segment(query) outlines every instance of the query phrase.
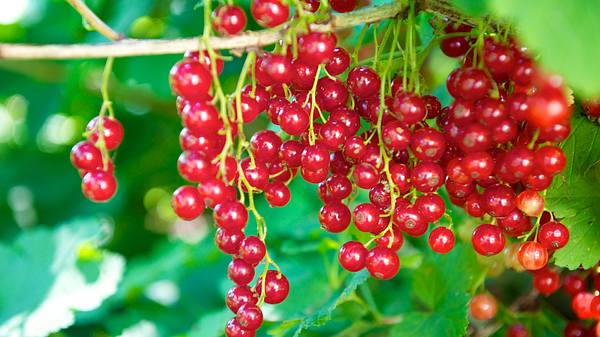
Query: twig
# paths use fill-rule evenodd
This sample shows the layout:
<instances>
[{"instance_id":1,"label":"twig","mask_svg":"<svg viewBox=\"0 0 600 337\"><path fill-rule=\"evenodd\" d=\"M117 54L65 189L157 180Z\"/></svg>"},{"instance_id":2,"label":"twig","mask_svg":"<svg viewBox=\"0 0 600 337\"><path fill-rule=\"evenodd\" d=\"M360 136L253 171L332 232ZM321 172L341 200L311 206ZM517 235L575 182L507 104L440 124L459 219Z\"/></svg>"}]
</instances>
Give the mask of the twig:
<instances>
[{"instance_id":1,"label":"twig","mask_svg":"<svg viewBox=\"0 0 600 337\"><path fill-rule=\"evenodd\" d=\"M103 21L81 0L66 0L82 17L93 29L110 40L115 41L122 39L123 35L119 34L110 27Z\"/></svg>"},{"instance_id":2,"label":"twig","mask_svg":"<svg viewBox=\"0 0 600 337\"><path fill-rule=\"evenodd\" d=\"M198 43L198 37L191 38L166 40L146 40L126 39L111 43L97 44L45 45L17 44L0 43L0 59L72 59L118 57L149 55L180 54L188 50L205 48ZM403 11L399 0L392 3L375 6L349 13L334 15L330 22L322 24L313 24L310 28L314 31L332 31L356 26L362 24L375 22L394 17ZM263 30L256 32L248 32L232 37L211 37L209 41L212 49L244 49L263 46L275 43L285 36L286 27Z\"/></svg>"}]
</instances>

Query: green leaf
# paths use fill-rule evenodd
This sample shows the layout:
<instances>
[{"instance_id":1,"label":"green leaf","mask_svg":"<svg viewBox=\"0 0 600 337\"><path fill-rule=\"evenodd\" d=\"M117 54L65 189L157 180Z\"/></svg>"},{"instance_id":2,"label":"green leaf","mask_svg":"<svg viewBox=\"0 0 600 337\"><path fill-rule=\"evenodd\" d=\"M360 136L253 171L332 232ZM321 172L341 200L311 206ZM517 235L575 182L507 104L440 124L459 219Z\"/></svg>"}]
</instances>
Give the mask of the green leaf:
<instances>
[{"instance_id":1,"label":"green leaf","mask_svg":"<svg viewBox=\"0 0 600 337\"><path fill-rule=\"evenodd\" d=\"M417 309L408 312L403 318L392 330L392 336L464 336L468 324L467 309L470 296L483 282L486 270L478 262L474 252L468 245L459 243L449 254L437 254L428 250L425 254L425 259L421 267L413 272L412 287L412 292L419 305L413 306Z\"/></svg>"},{"instance_id":2,"label":"green leaf","mask_svg":"<svg viewBox=\"0 0 600 337\"><path fill-rule=\"evenodd\" d=\"M73 324L75 319L74 311L89 311L98 307L108 297L115 293L122 276L124 268L124 259L119 255L96 249L108 239L111 229L97 221L77 221L59 226L52 230L44 228L37 228L21 234L11 246L0 244L0 260L5 262L0 266L1 275L11 275L0 279L0 322L4 322L0 327L0 336L44 336Z\"/></svg>"},{"instance_id":3,"label":"green leaf","mask_svg":"<svg viewBox=\"0 0 600 337\"><path fill-rule=\"evenodd\" d=\"M228 320L235 315L227 308L213 312L203 316L198 322L191 330L188 335L188 337L217 337L222 335L224 327Z\"/></svg>"},{"instance_id":4,"label":"green leaf","mask_svg":"<svg viewBox=\"0 0 600 337\"><path fill-rule=\"evenodd\" d=\"M554 254L556 264L560 266L575 269L581 265L586 269L596 264L600 255L600 225L598 221L600 217L600 196L598 192L600 188L600 128L596 125L583 117L575 117L573 121L573 128L571 136L561 145L567 157L567 165L563 174L555 178L554 182L547 192L546 199L547 208L553 211L563 224L569 229L570 239L567 245Z\"/></svg>"},{"instance_id":5,"label":"green leaf","mask_svg":"<svg viewBox=\"0 0 600 337\"><path fill-rule=\"evenodd\" d=\"M300 323L294 334L294 337L300 336L303 331L309 328L322 325L330 319L332 313L337 307L340 304L352 294L358 286L367 280L369 274L364 270L353 275L344 289L335 296L334 296L320 309L314 313L304 318Z\"/></svg>"},{"instance_id":6,"label":"green leaf","mask_svg":"<svg viewBox=\"0 0 600 337\"><path fill-rule=\"evenodd\" d=\"M588 97L600 94L600 82L597 77L600 72L600 65L597 61L600 54L600 20L596 17L600 10L600 2L596 0L566 1L555 0L493 0L492 5L495 9L497 14L513 23L522 42L536 52L540 53L540 60L548 70L561 74L578 94Z\"/></svg>"},{"instance_id":7,"label":"green leaf","mask_svg":"<svg viewBox=\"0 0 600 337\"><path fill-rule=\"evenodd\" d=\"M489 8L489 0L452 0L452 4L464 14L470 16L482 16L486 14Z\"/></svg>"}]
</instances>

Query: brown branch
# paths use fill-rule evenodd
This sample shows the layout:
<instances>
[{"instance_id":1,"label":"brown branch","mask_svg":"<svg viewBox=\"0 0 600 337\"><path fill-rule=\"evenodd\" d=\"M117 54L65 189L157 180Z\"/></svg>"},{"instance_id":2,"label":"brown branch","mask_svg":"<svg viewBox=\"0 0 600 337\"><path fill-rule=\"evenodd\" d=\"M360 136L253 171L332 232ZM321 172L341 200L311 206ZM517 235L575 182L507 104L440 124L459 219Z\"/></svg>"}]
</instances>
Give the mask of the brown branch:
<instances>
[{"instance_id":1,"label":"brown branch","mask_svg":"<svg viewBox=\"0 0 600 337\"><path fill-rule=\"evenodd\" d=\"M93 29L110 40L115 41L120 40L123 36L115 31L110 27L103 21L81 0L66 0L82 17Z\"/></svg>"},{"instance_id":2,"label":"brown branch","mask_svg":"<svg viewBox=\"0 0 600 337\"><path fill-rule=\"evenodd\" d=\"M126 39L111 43L97 44L43 45L19 44L0 43L0 59L72 59L118 57L149 55L180 54L188 50L203 49L198 37L191 38L168 40L146 40ZM311 29L317 31L332 31L352 27L361 24L376 22L399 15L403 11L399 0L392 3L367 8L349 13L334 15L329 23L311 25ZM244 49L263 46L275 43L284 37L286 28L277 28L245 33L232 37L212 37L209 42L213 49ZM67 0L71 3L77 0Z\"/></svg>"}]
</instances>

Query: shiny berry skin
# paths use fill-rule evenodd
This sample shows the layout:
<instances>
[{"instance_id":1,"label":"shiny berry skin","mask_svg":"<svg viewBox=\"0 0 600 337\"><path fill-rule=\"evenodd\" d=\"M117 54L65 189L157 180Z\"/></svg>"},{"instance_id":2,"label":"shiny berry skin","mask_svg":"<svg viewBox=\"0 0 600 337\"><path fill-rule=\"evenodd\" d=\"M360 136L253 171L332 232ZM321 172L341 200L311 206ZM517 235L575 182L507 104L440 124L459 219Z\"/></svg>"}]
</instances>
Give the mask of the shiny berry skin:
<instances>
[{"instance_id":1,"label":"shiny berry skin","mask_svg":"<svg viewBox=\"0 0 600 337\"><path fill-rule=\"evenodd\" d=\"M398 273L400 266L400 261L395 251L386 247L377 246L370 250L366 258L366 267L368 271L375 279L386 280L393 278Z\"/></svg>"},{"instance_id":2,"label":"shiny berry skin","mask_svg":"<svg viewBox=\"0 0 600 337\"><path fill-rule=\"evenodd\" d=\"M495 255L499 253L504 249L505 243L505 239L501 229L497 226L489 224L481 224L473 230L472 239L472 243L473 247L477 253L484 256L488 256Z\"/></svg>"},{"instance_id":3,"label":"shiny berry skin","mask_svg":"<svg viewBox=\"0 0 600 337\"><path fill-rule=\"evenodd\" d=\"M347 198L352 192L352 184L350 180L346 176L338 174L333 174L325 180L325 185L328 193L333 199L337 200L341 200Z\"/></svg>"},{"instance_id":4,"label":"shiny berry skin","mask_svg":"<svg viewBox=\"0 0 600 337\"><path fill-rule=\"evenodd\" d=\"M215 8L212 14L212 24L214 29L221 35L237 35L245 29L247 22L247 18L243 9L238 6L232 5L226 5Z\"/></svg>"},{"instance_id":5,"label":"shiny berry skin","mask_svg":"<svg viewBox=\"0 0 600 337\"><path fill-rule=\"evenodd\" d=\"M428 239L429 245L433 251L441 254L445 254L452 250L455 244L455 237L453 232L449 229L441 226L436 228L431 231Z\"/></svg>"},{"instance_id":6,"label":"shiny berry skin","mask_svg":"<svg viewBox=\"0 0 600 337\"><path fill-rule=\"evenodd\" d=\"M506 118L508 117L508 113L503 103L496 99L488 98L484 98L478 101L477 101L474 107L476 116L477 116L479 122L487 126L493 127L493 126L497 125Z\"/></svg>"},{"instance_id":7,"label":"shiny berry skin","mask_svg":"<svg viewBox=\"0 0 600 337\"><path fill-rule=\"evenodd\" d=\"M333 151L339 150L345 142L347 137L346 134L346 130L344 126L340 124L334 123L328 121L320 127L319 132L320 139L320 143L325 146L328 150Z\"/></svg>"},{"instance_id":8,"label":"shiny berry skin","mask_svg":"<svg viewBox=\"0 0 600 337\"><path fill-rule=\"evenodd\" d=\"M529 335L527 328L521 324L514 324L509 327L507 331L507 337L528 337Z\"/></svg>"},{"instance_id":9,"label":"shiny berry skin","mask_svg":"<svg viewBox=\"0 0 600 337\"><path fill-rule=\"evenodd\" d=\"M553 293L557 291L560 287L560 277L557 273L552 271L548 269L544 269L534 273L533 284L536 289L545 296L548 296Z\"/></svg>"},{"instance_id":10,"label":"shiny berry skin","mask_svg":"<svg viewBox=\"0 0 600 337\"><path fill-rule=\"evenodd\" d=\"M407 166L403 164L395 163L390 163L389 169L392 181L396 185L399 190L401 194L407 193L410 189L411 185L409 181L410 176L410 172Z\"/></svg>"},{"instance_id":11,"label":"shiny berry skin","mask_svg":"<svg viewBox=\"0 0 600 337\"><path fill-rule=\"evenodd\" d=\"M594 296L593 294L588 292L582 291L575 295L572 300L571 306L576 315L582 320L589 319L593 318L593 314L591 306Z\"/></svg>"},{"instance_id":12,"label":"shiny berry skin","mask_svg":"<svg viewBox=\"0 0 600 337\"><path fill-rule=\"evenodd\" d=\"M245 304L250 304L255 305L258 300L258 296L249 287L244 285L245 286L237 286L230 289L229 290L226 296L226 305L233 313L237 313L241 307Z\"/></svg>"},{"instance_id":13,"label":"shiny berry skin","mask_svg":"<svg viewBox=\"0 0 600 337\"><path fill-rule=\"evenodd\" d=\"M501 75L506 75L512 73L515 66L515 58L512 50L508 47L503 46L498 44L490 43L486 43L484 50L483 57L485 65L494 76Z\"/></svg>"},{"instance_id":14,"label":"shiny berry skin","mask_svg":"<svg viewBox=\"0 0 600 337\"><path fill-rule=\"evenodd\" d=\"M492 134L492 138L495 143L500 144L504 144L509 142L513 140L517 137L518 131L518 126L515 121L509 118L506 118L493 127Z\"/></svg>"},{"instance_id":15,"label":"shiny berry skin","mask_svg":"<svg viewBox=\"0 0 600 337\"><path fill-rule=\"evenodd\" d=\"M283 142L279 150L279 157L286 163L288 167L297 167L301 165L301 156L305 146L298 141L294 140L288 140Z\"/></svg>"},{"instance_id":16,"label":"shiny berry skin","mask_svg":"<svg viewBox=\"0 0 600 337\"><path fill-rule=\"evenodd\" d=\"M281 273L277 271L273 270L269 270L266 274L265 280L265 302L271 304L276 304L280 303L286 299L289 293L290 287L289 282L285 276ZM263 277L259 278L255 287L255 290L259 296L262 294L262 289Z\"/></svg>"},{"instance_id":17,"label":"shiny berry skin","mask_svg":"<svg viewBox=\"0 0 600 337\"><path fill-rule=\"evenodd\" d=\"M480 294L474 296L471 300L469 304L469 312L472 317L477 320L488 320L496 316L497 310L497 306L496 299L492 295L488 294Z\"/></svg>"},{"instance_id":18,"label":"shiny berry skin","mask_svg":"<svg viewBox=\"0 0 600 337\"><path fill-rule=\"evenodd\" d=\"M272 54L265 57L264 58L261 64L262 69L264 69L266 73L275 83L280 84L287 84L291 83L293 79L295 74L295 70L291 60L288 56L282 55Z\"/></svg>"},{"instance_id":19,"label":"shiny berry skin","mask_svg":"<svg viewBox=\"0 0 600 337\"><path fill-rule=\"evenodd\" d=\"M264 190L265 197L270 206L275 207L282 207L288 204L291 198L291 193L289 187L282 182L274 182L267 184Z\"/></svg>"},{"instance_id":20,"label":"shiny berry skin","mask_svg":"<svg viewBox=\"0 0 600 337\"><path fill-rule=\"evenodd\" d=\"M410 141L410 147L415 157L423 161L437 161L441 159L446 149L446 141L442 133L434 129L428 127L419 129L414 132Z\"/></svg>"},{"instance_id":21,"label":"shiny berry skin","mask_svg":"<svg viewBox=\"0 0 600 337\"><path fill-rule=\"evenodd\" d=\"M504 185L497 185L487 188L483 194L484 201L486 206L487 213L495 217L502 217L508 215L515 207L515 197L514 193L511 188Z\"/></svg>"},{"instance_id":22,"label":"shiny berry skin","mask_svg":"<svg viewBox=\"0 0 600 337\"><path fill-rule=\"evenodd\" d=\"M536 217L540 215L544 209L544 200L542 196L538 192L529 190L525 190L520 193L517 196L515 200L517 208L522 211L527 215L531 217Z\"/></svg>"},{"instance_id":23,"label":"shiny berry skin","mask_svg":"<svg viewBox=\"0 0 600 337\"><path fill-rule=\"evenodd\" d=\"M363 232L373 232L377 226L379 221L380 213L379 209L374 205L370 203L363 203L356 206L353 211L353 217L354 223L357 229Z\"/></svg>"},{"instance_id":24,"label":"shiny berry skin","mask_svg":"<svg viewBox=\"0 0 600 337\"><path fill-rule=\"evenodd\" d=\"M360 188L365 189L370 189L374 187L378 184L380 176L376 168L372 165L368 163L358 163L354 168L352 175L352 179L356 185Z\"/></svg>"},{"instance_id":25,"label":"shiny berry skin","mask_svg":"<svg viewBox=\"0 0 600 337\"><path fill-rule=\"evenodd\" d=\"M385 232L385 234L375 240L377 246L384 247L397 251L401 248L404 242L404 237L398 226L393 225L391 230Z\"/></svg>"},{"instance_id":26,"label":"shiny berry skin","mask_svg":"<svg viewBox=\"0 0 600 337\"><path fill-rule=\"evenodd\" d=\"M242 328L246 330L253 331L257 330L262 325L263 319L263 315L261 309L255 305L251 304L245 304L239 309L236 315L236 319L239 324Z\"/></svg>"},{"instance_id":27,"label":"shiny berry skin","mask_svg":"<svg viewBox=\"0 0 600 337\"><path fill-rule=\"evenodd\" d=\"M185 151L178 157L177 167L180 175L185 179L192 182L203 182L208 180L216 175L217 169L215 165L211 163L210 159L202 155L198 152L192 151Z\"/></svg>"},{"instance_id":28,"label":"shiny berry skin","mask_svg":"<svg viewBox=\"0 0 600 337\"><path fill-rule=\"evenodd\" d=\"M238 254L241 244L245 237L242 231L236 230L232 231L221 227L218 227L216 233L215 238L215 242L220 250L227 254Z\"/></svg>"},{"instance_id":29,"label":"shiny berry skin","mask_svg":"<svg viewBox=\"0 0 600 337\"><path fill-rule=\"evenodd\" d=\"M347 79L347 83L349 88L354 95L362 99L370 97L378 93L380 86L381 80L378 74L372 69L368 67L363 66L359 66L352 69L349 73Z\"/></svg>"},{"instance_id":30,"label":"shiny berry skin","mask_svg":"<svg viewBox=\"0 0 600 337\"><path fill-rule=\"evenodd\" d=\"M117 187L117 181L112 173L101 171L90 171L83 176L81 185L82 191L85 197L94 202L105 202L111 199L115 195Z\"/></svg>"},{"instance_id":31,"label":"shiny berry skin","mask_svg":"<svg viewBox=\"0 0 600 337\"><path fill-rule=\"evenodd\" d=\"M300 172L303 179L308 182L313 184L317 184L322 182L326 179L328 174L328 170L326 169L318 169L314 170L306 169L305 167L301 167Z\"/></svg>"},{"instance_id":32,"label":"shiny berry skin","mask_svg":"<svg viewBox=\"0 0 600 337\"><path fill-rule=\"evenodd\" d=\"M319 144L310 145L305 148L302 153L301 159L302 167L308 170L314 170L327 169L330 163L330 157L329 153L325 147Z\"/></svg>"},{"instance_id":33,"label":"shiny berry skin","mask_svg":"<svg viewBox=\"0 0 600 337\"><path fill-rule=\"evenodd\" d=\"M327 62L326 67L327 72L332 76L336 76L343 73L349 67L350 61L350 56L348 52L344 48L340 47L336 47L333 51L330 60Z\"/></svg>"},{"instance_id":34,"label":"shiny berry skin","mask_svg":"<svg viewBox=\"0 0 600 337\"><path fill-rule=\"evenodd\" d=\"M228 270L228 276L232 281L238 285L246 285L251 282L254 277L255 272L253 265L249 263L242 259L234 259L229 263Z\"/></svg>"},{"instance_id":35,"label":"shiny berry skin","mask_svg":"<svg viewBox=\"0 0 600 337\"><path fill-rule=\"evenodd\" d=\"M358 2L358 0L330 0L329 3L332 9L338 12L343 13L350 12L354 10L357 6Z\"/></svg>"},{"instance_id":36,"label":"shiny berry skin","mask_svg":"<svg viewBox=\"0 0 600 337\"><path fill-rule=\"evenodd\" d=\"M185 151L196 151L208 157L214 157L221 152L224 146L225 142L225 136L219 135L217 134L205 136L197 136L188 129L187 128L183 128L180 133L179 139L181 148Z\"/></svg>"},{"instance_id":37,"label":"shiny berry skin","mask_svg":"<svg viewBox=\"0 0 600 337\"><path fill-rule=\"evenodd\" d=\"M600 99L589 99L583 101L582 104L584 111L588 116L593 117L600 117Z\"/></svg>"},{"instance_id":38,"label":"shiny berry skin","mask_svg":"<svg viewBox=\"0 0 600 337\"><path fill-rule=\"evenodd\" d=\"M550 221L541 225L538 234L538 242L545 248L549 250L554 250L563 248L567 244L569 240L569 231L562 223L554 221Z\"/></svg>"},{"instance_id":39,"label":"shiny berry skin","mask_svg":"<svg viewBox=\"0 0 600 337\"><path fill-rule=\"evenodd\" d=\"M107 117L103 117L102 120L103 139L105 143L107 150L113 150L118 147L121 143L123 139L123 128L120 122L116 119ZM98 131L100 130L100 126L98 124L100 117L95 117L88 123L85 130L89 132L93 131L88 137L89 141L95 144L99 141L99 136Z\"/></svg>"},{"instance_id":40,"label":"shiny berry skin","mask_svg":"<svg viewBox=\"0 0 600 337\"><path fill-rule=\"evenodd\" d=\"M401 121L409 125L415 124L423 120L426 114L426 107L424 102L421 97L415 95L411 93L403 93L393 97L392 104L390 108L396 118Z\"/></svg>"},{"instance_id":41,"label":"shiny berry skin","mask_svg":"<svg viewBox=\"0 0 600 337\"><path fill-rule=\"evenodd\" d=\"M369 194L369 200L382 211L386 210L390 206L391 198L388 183L380 183L370 189Z\"/></svg>"},{"instance_id":42,"label":"shiny berry skin","mask_svg":"<svg viewBox=\"0 0 600 337\"><path fill-rule=\"evenodd\" d=\"M427 222L434 222L440 220L444 213L446 209L444 201L439 195L435 194L428 194L419 196L415 201L414 205L419 211L422 215L424 220Z\"/></svg>"},{"instance_id":43,"label":"shiny berry skin","mask_svg":"<svg viewBox=\"0 0 600 337\"><path fill-rule=\"evenodd\" d=\"M468 51L469 47L469 43L465 37L461 36L454 36L456 37L451 37L443 39L440 44L440 48L444 54L450 57L459 57L463 55Z\"/></svg>"},{"instance_id":44,"label":"shiny berry skin","mask_svg":"<svg viewBox=\"0 0 600 337\"><path fill-rule=\"evenodd\" d=\"M485 208L483 198L480 193L470 193L466 199L465 205L465 209L469 215L476 218L481 217L485 214Z\"/></svg>"},{"instance_id":45,"label":"shiny berry skin","mask_svg":"<svg viewBox=\"0 0 600 337\"><path fill-rule=\"evenodd\" d=\"M322 228L327 231L333 233L338 233L343 231L349 226L352 216L350 211L347 206L342 203L338 201L332 201L327 203L320 209L319 214L319 222Z\"/></svg>"},{"instance_id":46,"label":"shiny berry skin","mask_svg":"<svg viewBox=\"0 0 600 337\"><path fill-rule=\"evenodd\" d=\"M236 319L237 318L232 318L226 323L225 330L225 337L254 337L256 332L252 331L243 329Z\"/></svg>"},{"instance_id":47,"label":"shiny berry skin","mask_svg":"<svg viewBox=\"0 0 600 337\"><path fill-rule=\"evenodd\" d=\"M528 189L536 191L542 191L546 189L551 185L553 178L552 176L537 170L537 167L532 173L526 176L521 180L524 185Z\"/></svg>"},{"instance_id":48,"label":"shiny berry skin","mask_svg":"<svg viewBox=\"0 0 600 337\"><path fill-rule=\"evenodd\" d=\"M497 218L498 225L502 228L507 235L513 236L519 236L524 234L529 231L532 227L531 222L528 217L523 214L520 210L515 209L505 216Z\"/></svg>"},{"instance_id":49,"label":"shiny berry skin","mask_svg":"<svg viewBox=\"0 0 600 337\"><path fill-rule=\"evenodd\" d=\"M454 82L457 96L466 100L473 101L485 97L491 88L491 81L487 75L482 70L473 68L467 68L462 70Z\"/></svg>"},{"instance_id":50,"label":"shiny berry skin","mask_svg":"<svg viewBox=\"0 0 600 337\"><path fill-rule=\"evenodd\" d=\"M473 179L478 179L490 176L493 172L494 166L494 159L489 153L485 152L474 152L472 153L468 153L463 159L462 163L467 174Z\"/></svg>"},{"instance_id":51,"label":"shiny berry skin","mask_svg":"<svg viewBox=\"0 0 600 337\"><path fill-rule=\"evenodd\" d=\"M239 251L239 257L243 260L254 266L258 264L264 257L266 253L266 247L263 241L256 236L247 236L241 243Z\"/></svg>"},{"instance_id":52,"label":"shiny berry skin","mask_svg":"<svg viewBox=\"0 0 600 337\"><path fill-rule=\"evenodd\" d=\"M237 201L232 201L230 202L226 202L219 204L214 208L213 217L217 225L228 230L234 231L238 231L244 229L248 221L248 212L245 206L241 202Z\"/></svg>"},{"instance_id":53,"label":"shiny berry skin","mask_svg":"<svg viewBox=\"0 0 600 337\"><path fill-rule=\"evenodd\" d=\"M71 162L75 168L86 171L102 170L103 166L102 154L100 150L94 146L91 142L87 141L82 141L73 146L71 150L70 155Z\"/></svg>"},{"instance_id":54,"label":"shiny berry skin","mask_svg":"<svg viewBox=\"0 0 600 337\"><path fill-rule=\"evenodd\" d=\"M293 60L292 63L293 72L291 81L295 88L306 90L311 89L314 83L317 67L303 63L297 60Z\"/></svg>"},{"instance_id":55,"label":"shiny berry skin","mask_svg":"<svg viewBox=\"0 0 600 337\"><path fill-rule=\"evenodd\" d=\"M357 133L360 128L360 118L359 114L355 111L345 106L341 106L332 110L330 114L328 122L335 124L338 124L344 127L346 137L352 137Z\"/></svg>"},{"instance_id":56,"label":"shiny berry skin","mask_svg":"<svg viewBox=\"0 0 600 337\"><path fill-rule=\"evenodd\" d=\"M426 118L428 119L432 119L438 117L441 113L442 108L441 103L437 97L432 95L426 95L421 97L424 102L426 109Z\"/></svg>"},{"instance_id":57,"label":"shiny berry skin","mask_svg":"<svg viewBox=\"0 0 600 337\"><path fill-rule=\"evenodd\" d=\"M382 138L384 143L387 148L393 151L398 151L406 149L410 145L411 135L410 129L405 126L403 122L397 121L390 121L383 126L382 131Z\"/></svg>"},{"instance_id":58,"label":"shiny berry skin","mask_svg":"<svg viewBox=\"0 0 600 337\"><path fill-rule=\"evenodd\" d=\"M253 164L249 157L247 157L240 162L241 172L246 179L249 185L253 188L261 191L265 188L268 183L269 179L269 171L267 167L264 163L257 161ZM242 184L242 187L245 191L247 188L246 184Z\"/></svg>"},{"instance_id":59,"label":"shiny berry skin","mask_svg":"<svg viewBox=\"0 0 600 337\"><path fill-rule=\"evenodd\" d=\"M290 135L294 136L298 136L308 129L310 121L309 118L309 114L303 110L301 106L297 103L293 102L283 106L281 112L279 116L279 123L283 131Z\"/></svg>"},{"instance_id":60,"label":"shiny berry skin","mask_svg":"<svg viewBox=\"0 0 600 337\"><path fill-rule=\"evenodd\" d=\"M326 63L333 57L337 42L337 39L334 34L321 32L312 32L300 35L298 38L298 59L302 62L310 65L317 66L322 63Z\"/></svg>"},{"instance_id":61,"label":"shiny berry skin","mask_svg":"<svg viewBox=\"0 0 600 337\"><path fill-rule=\"evenodd\" d=\"M193 51L189 50L184 53L184 59L190 60L201 63L212 75L212 59L207 51ZM214 50L217 59L216 62L216 69L218 76L222 73L224 66L224 62L218 50Z\"/></svg>"},{"instance_id":62,"label":"shiny berry skin","mask_svg":"<svg viewBox=\"0 0 600 337\"><path fill-rule=\"evenodd\" d=\"M352 272L357 272L361 270L365 267L366 261L366 257L368 253L367 249L359 242L355 241L349 241L344 243L340 249L338 255L338 259L341 266L346 270Z\"/></svg>"},{"instance_id":63,"label":"shiny berry skin","mask_svg":"<svg viewBox=\"0 0 600 337\"><path fill-rule=\"evenodd\" d=\"M223 128L223 122L220 118L218 112L214 106L208 102L194 102L186 105L180 114L184 125L195 135L214 135L218 129L219 130Z\"/></svg>"},{"instance_id":64,"label":"shiny berry skin","mask_svg":"<svg viewBox=\"0 0 600 337\"><path fill-rule=\"evenodd\" d=\"M253 154L255 159L260 161L267 162L273 162L277 160L279 155L279 151L282 144L281 138L274 132L270 130L263 130L258 132L253 135L250 141L250 148Z\"/></svg>"},{"instance_id":65,"label":"shiny berry skin","mask_svg":"<svg viewBox=\"0 0 600 337\"><path fill-rule=\"evenodd\" d=\"M349 95L348 91L342 82L335 80L328 78L330 77L325 77L318 80L317 85L316 99L317 103L322 109L326 111L330 111L337 107L345 105Z\"/></svg>"},{"instance_id":66,"label":"shiny berry skin","mask_svg":"<svg viewBox=\"0 0 600 337\"><path fill-rule=\"evenodd\" d=\"M228 185L220 179L212 178L198 186L198 191L203 201L208 207L213 208L218 204L228 201L234 201L236 197L236 191L235 187Z\"/></svg>"},{"instance_id":67,"label":"shiny berry skin","mask_svg":"<svg viewBox=\"0 0 600 337\"><path fill-rule=\"evenodd\" d=\"M584 326L580 323L578 322L569 322L565 328L564 331L564 336L567 337L583 337L587 336L586 330Z\"/></svg>"},{"instance_id":68,"label":"shiny berry skin","mask_svg":"<svg viewBox=\"0 0 600 337\"><path fill-rule=\"evenodd\" d=\"M583 278L578 275L574 273L571 273L564 276L563 283L563 288L569 295L574 296L580 292L585 291L587 284Z\"/></svg>"},{"instance_id":69,"label":"shiny berry skin","mask_svg":"<svg viewBox=\"0 0 600 337\"><path fill-rule=\"evenodd\" d=\"M478 123L472 123L464 127L463 133L458 136L458 145L461 150L466 153L478 152L485 151L492 146L492 137L489 129L482 125Z\"/></svg>"},{"instance_id":70,"label":"shiny berry skin","mask_svg":"<svg viewBox=\"0 0 600 337\"><path fill-rule=\"evenodd\" d=\"M393 222L404 232L409 235L417 237L425 234L428 228L428 224L427 223L418 209L414 206L410 206L396 205L393 215Z\"/></svg>"},{"instance_id":71,"label":"shiny berry skin","mask_svg":"<svg viewBox=\"0 0 600 337\"><path fill-rule=\"evenodd\" d=\"M212 76L209 70L202 63L188 59L177 62L171 69L169 78L172 91L177 95L188 99L199 100L209 99L209 92L212 81Z\"/></svg>"},{"instance_id":72,"label":"shiny berry skin","mask_svg":"<svg viewBox=\"0 0 600 337\"><path fill-rule=\"evenodd\" d=\"M420 162L412 169L411 174L411 180L412 184L417 191L424 193L429 193L437 191L443 184L445 179L445 175L443 169L437 164L429 162Z\"/></svg>"},{"instance_id":73,"label":"shiny berry skin","mask_svg":"<svg viewBox=\"0 0 600 337\"><path fill-rule=\"evenodd\" d=\"M253 0L250 7L251 13L253 17L260 26L268 28L275 27L287 21L290 11L289 6L280 0Z\"/></svg>"},{"instance_id":74,"label":"shiny berry skin","mask_svg":"<svg viewBox=\"0 0 600 337\"><path fill-rule=\"evenodd\" d=\"M204 210L205 206L204 202L197 188L193 186L182 186L177 189L173 194L172 199L172 206L175 212L179 218L186 220L192 220L196 218L201 215Z\"/></svg>"},{"instance_id":75,"label":"shiny berry skin","mask_svg":"<svg viewBox=\"0 0 600 337\"><path fill-rule=\"evenodd\" d=\"M534 163L536 167L543 172L549 175L556 175L562 172L566 165L566 157L562 149L556 146L549 145L540 148L535 151L534 158Z\"/></svg>"},{"instance_id":76,"label":"shiny berry skin","mask_svg":"<svg viewBox=\"0 0 600 337\"><path fill-rule=\"evenodd\" d=\"M547 249L543 247L540 243L534 242L526 242L521 245L518 254L518 258L521 265L527 270L537 270L541 269L547 265L548 259L548 254Z\"/></svg>"},{"instance_id":77,"label":"shiny berry skin","mask_svg":"<svg viewBox=\"0 0 600 337\"><path fill-rule=\"evenodd\" d=\"M568 121L571 115L571 108L562 93L550 93L538 92L529 98L529 102L530 108L527 120L540 129L546 129L550 128L554 125Z\"/></svg>"},{"instance_id":78,"label":"shiny berry skin","mask_svg":"<svg viewBox=\"0 0 600 337\"><path fill-rule=\"evenodd\" d=\"M446 170L449 180L455 183L464 185L472 182L471 172L467 171L464 159L462 158L453 158L447 163Z\"/></svg>"}]
</instances>

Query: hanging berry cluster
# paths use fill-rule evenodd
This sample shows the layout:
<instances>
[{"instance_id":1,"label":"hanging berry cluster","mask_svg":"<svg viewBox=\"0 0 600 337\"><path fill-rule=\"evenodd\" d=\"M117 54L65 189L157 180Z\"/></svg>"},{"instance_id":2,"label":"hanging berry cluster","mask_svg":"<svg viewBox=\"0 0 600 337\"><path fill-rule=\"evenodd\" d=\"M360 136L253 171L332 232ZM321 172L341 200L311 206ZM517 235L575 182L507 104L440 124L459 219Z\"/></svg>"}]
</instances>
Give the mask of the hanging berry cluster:
<instances>
[{"instance_id":1,"label":"hanging berry cluster","mask_svg":"<svg viewBox=\"0 0 600 337\"><path fill-rule=\"evenodd\" d=\"M107 88L110 72L112 68L113 59L108 58L104 71L102 89L103 103L101 107L99 115L91 120L87 125L85 135L87 140L80 142L73 146L70 154L71 162L78 171L82 179L82 191L85 197L94 202L105 202L111 199L115 195L117 188L117 182L114 176L114 167L113 162L110 156L110 151L114 151L122 142L124 133L122 125L114 116L114 112L112 104L108 98Z\"/></svg>"}]
</instances>

